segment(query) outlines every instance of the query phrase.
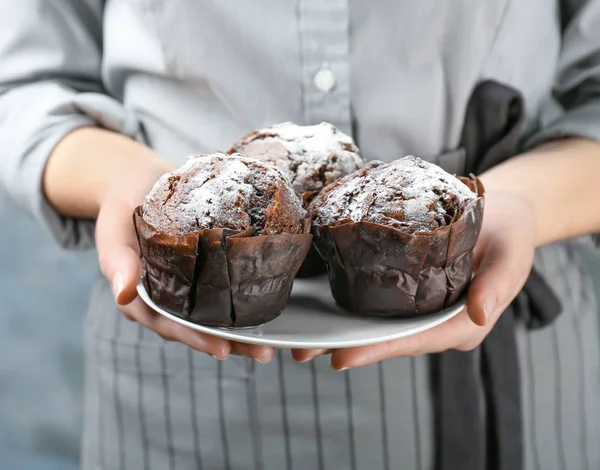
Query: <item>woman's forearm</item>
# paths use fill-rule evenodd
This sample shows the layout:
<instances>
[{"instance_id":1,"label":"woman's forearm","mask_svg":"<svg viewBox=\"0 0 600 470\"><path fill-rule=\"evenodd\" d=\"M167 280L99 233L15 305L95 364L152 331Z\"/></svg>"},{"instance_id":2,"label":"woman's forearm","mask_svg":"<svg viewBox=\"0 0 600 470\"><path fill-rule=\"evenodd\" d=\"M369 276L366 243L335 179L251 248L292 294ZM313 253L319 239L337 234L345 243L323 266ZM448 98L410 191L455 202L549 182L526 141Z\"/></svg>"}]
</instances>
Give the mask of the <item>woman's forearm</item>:
<instances>
[{"instance_id":1,"label":"woman's forearm","mask_svg":"<svg viewBox=\"0 0 600 470\"><path fill-rule=\"evenodd\" d=\"M486 172L481 177L489 194L510 194L521 198L525 203L530 205L535 218L535 234L537 246L586 234L600 233L600 209L596 206L600 198L600 143L585 139L573 138L551 142L512 159Z\"/></svg>"},{"instance_id":2,"label":"woman's forearm","mask_svg":"<svg viewBox=\"0 0 600 470\"><path fill-rule=\"evenodd\" d=\"M123 181L123 191L127 191L126 182L130 175L132 181L142 167L151 169L150 174L157 179L163 173L171 169L171 165L147 147L131 139L116 133L97 128L88 127L78 129L67 135L57 146L49 158L43 177L43 189L46 197L52 206L60 213L66 216L92 219L97 217L100 204L110 187L120 181Z\"/></svg>"}]
</instances>

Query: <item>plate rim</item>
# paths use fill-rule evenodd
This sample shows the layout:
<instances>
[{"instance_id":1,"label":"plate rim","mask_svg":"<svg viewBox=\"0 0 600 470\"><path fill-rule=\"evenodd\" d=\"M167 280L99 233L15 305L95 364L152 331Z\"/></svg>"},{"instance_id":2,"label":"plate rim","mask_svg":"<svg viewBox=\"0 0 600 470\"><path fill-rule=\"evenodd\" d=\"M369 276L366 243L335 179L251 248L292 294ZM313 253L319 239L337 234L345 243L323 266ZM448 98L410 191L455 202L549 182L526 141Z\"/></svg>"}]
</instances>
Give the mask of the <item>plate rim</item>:
<instances>
[{"instance_id":1,"label":"plate rim","mask_svg":"<svg viewBox=\"0 0 600 470\"><path fill-rule=\"evenodd\" d=\"M182 325L202 333L241 343L285 349L345 349L355 347L368 346L415 335L436 327L456 316L463 310L467 302L466 290L453 305L436 313L428 314L432 316L439 315L436 319L407 331L392 333L386 336L380 336L376 338L367 338L363 340L332 342L308 342L301 343L290 341L269 339L256 336L240 336L230 329L219 327L201 325L188 321L169 312L156 305L150 298L141 282L137 286L138 295L147 306L159 314ZM248 327L238 331L249 331Z\"/></svg>"}]
</instances>

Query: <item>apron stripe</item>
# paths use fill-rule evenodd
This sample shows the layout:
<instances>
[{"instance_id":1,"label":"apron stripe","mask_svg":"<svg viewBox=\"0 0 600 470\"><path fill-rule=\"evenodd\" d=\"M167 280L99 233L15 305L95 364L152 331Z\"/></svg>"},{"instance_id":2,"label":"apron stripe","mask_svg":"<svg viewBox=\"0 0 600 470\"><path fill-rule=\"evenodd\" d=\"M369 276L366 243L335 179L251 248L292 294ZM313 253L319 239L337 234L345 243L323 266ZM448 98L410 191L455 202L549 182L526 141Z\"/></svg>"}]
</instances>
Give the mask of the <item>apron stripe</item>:
<instances>
[{"instance_id":1,"label":"apron stripe","mask_svg":"<svg viewBox=\"0 0 600 470\"><path fill-rule=\"evenodd\" d=\"M286 467L288 470L292 470L292 462L289 427L287 409L287 404L284 373L284 366L282 354L282 350L277 350L278 368L278 373L280 388L280 397L282 412L282 422L285 444L286 463Z\"/></svg>"},{"instance_id":2,"label":"apron stripe","mask_svg":"<svg viewBox=\"0 0 600 470\"><path fill-rule=\"evenodd\" d=\"M586 378L584 373L585 367L585 355L583 352L583 340L581 332L581 326L579 321L578 314L574 314L574 328L577 341L576 342L576 349L578 358L577 362L577 366L579 374L578 391L578 403L580 419L581 451L585 465L585 470L590 470L591 467L587 445L586 406L586 394L585 392L586 386L585 382Z\"/></svg>"},{"instance_id":3,"label":"apron stripe","mask_svg":"<svg viewBox=\"0 0 600 470\"><path fill-rule=\"evenodd\" d=\"M558 450L560 469L566 470L566 461L564 443L562 438L563 434L562 417L562 397L563 395L561 379L561 370L559 344L556 323L551 326L552 330L552 338L553 348L552 346L555 368L555 394L556 398L555 419L555 423L557 431Z\"/></svg>"},{"instance_id":4,"label":"apron stripe","mask_svg":"<svg viewBox=\"0 0 600 470\"><path fill-rule=\"evenodd\" d=\"M162 344L160 348L160 353L161 373L163 393L164 400L163 401L164 405L165 423L166 440L169 463L169 469L174 470L175 468L175 459L172 428L170 413L170 399L169 395L167 371L166 356L166 344Z\"/></svg>"},{"instance_id":5,"label":"apron stripe","mask_svg":"<svg viewBox=\"0 0 600 470\"><path fill-rule=\"evenodd\" d=\"M540 462L541 460L539 452L536 428L536 416L535 385L535 379L533 361L533 357L531 339L529 334L525 334L525 338L527 359L526 365L530 379L530 395L529 399L530 405L529 409L530 413L529 419L531 424L531 445L532 447L536 470L541 470Z\"/></svg>"},{"instance_id":6,"label":"apron stripe","mask_svg":"<svg viewBox=\"0 0 600 470\"><path fill-rule=\"evenodd\" d=\"M560 385L558 379L559 374L556 353L557 345L552 335L554 331L547 327L540 330L539 333L533 332L527 336L527 344L529 352L529 368L531 372L532 380L532 393L533 399L531 400L532 420L532 426L534 430L536 458L539 467L545 467L549 458L548 454L550 449L542 448L541 453L539 448L540 442L538 441L537 434L538 429L551 429L554 433L555 441L552 445L552 451L556 451L557 455L554 461L557 465L561 459L561 454L559 442L559 430L556 428L557 422L561 419L556 417L560 410L559 393L557 389ZM555 414L553 419L550 413L546 414L540 414L537 409L539 401L535 399L537 391L535 383L539 381L540 377L544 377L549 388L551 381L547 375L553 372L554 384L554 406L551 408ZM538 355L540 350L544 350L547 361L553 354L554 367L549 367L537 362L534 356L534 348L532 342L536 341ZM545 259L543 251L535 258L542 272L548 273L547 267L544 263ZM542 444L547 445L549 440L550 434L548 434ZM540 465L543 460L546 461L544 465ZM554 328L553 324L550 328ZM550 393L549 389L546 393Z\"/></svg>"},{"instance_id":7,"label":"apron stripe","mask_svg":"<svg viewBox=\"0 0 600 470\"><path fill-rule=\"evenodd\" d=\"M104 394L101 386L102 374L102 368L98 371L97 388L96 394L97 392L98 426L98 433L99 443L98 448L100 468L105 470L106 466L106 435L104 431L105 417L105 409L103 400ZM101 364L102 351L101 350L101 342L97 341L96 346L97 344L96 353L98 358L97 363Z\"/></svg>"},{"instance_id":8,"label":"apron stripe","mask_svg":"<svg viewBox=\"0 0 600 470\"><path fill-rule=\"evenodd\" d=\"M116 437L118 450L119 466L121 470L125 469L124 435L121 405L119 398L119 386L118 382L119 374L118 347L117 341L120 336L121 315L118 315L115 321L114 335L111 341L111 348L113 363L113 396L117 429L117 433Z\"/></svg>"},{"instance_id":9,"label":"apron stripe","mask_svg":"<svg viewBox=\"0 0 600 470\"><path fill-rule=\"evenodd\" d=\"M417 369L416 364L416 357L409 357L411 373L412 395L412 400L414 421L415 429L414 433L415 437L416 461L416 469L421 470L422 469L421 456L421 446L420 419L419 407L418 392L416 382Z\"/></svg>"},{"instance_id":10,"label":"apron stripe","mask_svg":"<svg viewBox=\"0 0 600 470\"><path fill-rule=\"evenodd\" d=\"M229 450L229 446L226 425L225 412L224 408L223 371L224 364L223 361L218 361L217 366L217 392L219 416L221 431L221 436L223 448L225 470L231 470L231 466Z\"/></svg>"},{"instance_id":11,"label":"apron stripe","mask_svg":"<svg viewBox=\"0 0 600 470\"><path fill-rule=\"evenodd\" d=\"M193 359L193 351L191 348L187 348L187 352L189 369L189 391L191 407L192 434L193 436L195 465L197 470L203 470L203 463L200 450L200 440L198 424L199 423L199 419L196 400L195 379L195 375Z\"/></svg>"},{"instance_id":12,"label":"apron stripe","mask_svg":"<svg viewBox=\"0 0 600 470\"><path fill-rule=\"evenodd\" d=\"M145 411L143 403L143 374L141 362L141 341L142 343L145 328L141 325L138 325L138 333L137 340L135 344L135 364L137 375L138 408L140 427L142 451L143 467L145 470L149 470L149 449Z\"/></svg>"},{"instance_id":13,"label":"apron stripe","mask_svg":"<svg viewBox=\"0 0 600 470\"><path fill-rule=\"evenodd\" d=\"M250 431L250 437L252 442L252 446L254 463L254 469L259 470L263 470L263 462L261 436L261 430L257 410L258 406L256 392L256 365L255 361L251 359L246 359L246 371L247 375L245 383L246 383L246 393L248 412L248 416Z\"/></svg>"},{"instance_id":14,"label":"apron stripe","mask_svg":"<svg viewBox=\"0 0 600 470\"><path fill-rule=\"evenodd\" d=\"M324 470L324 461L322 443L322 436L320 418L319 398L317 384L317 373L315 360L310 361L310 366L312 385L313 403L315 426L315 438L319 470Z\"/></svg>"},{"instance_id":15,"label":"apron stripe","mask_svg":"<svg viewBox=\"0 0 600 470\"><path fill-rule=\"evenodd\" d=\"M514 305L517 312L518 326L516 330L517 346L520 356L520 368L522 392L523 412L524 460L524 469L529 470L539 470L539 462L536 458L535 446L533 445L534 439L534 425L531 411L533 396L531 389L532 376L528 367L529 355L528 357L527 338L529 332L524 331L522 318L522 303L526 300L517 298Z\"/></svg>"},{"instance_id":16,"label":"apron stripe","mask_svg":"<svg viewBox=\"0 0 600 470\"><path fill-rule=\"evenodd\" d=\"M350 375L349 370L344 372L345 377L346 401L347 406L348 424L349 445L351 469L356 470L356 449L354 435L354 424L352 402L352 392L351 388Z\"/></svg>"},{"instance_id":17,"label":"apron stripe","mask_svg":"<svg viewBox=\"0 0 600 470\"><path fill-rule=\"evenodd\" d=\"M385 384L383 367L383 363L381 361L377 363L379 388L380 394L380 410L382 434L382 447L384 470L390 470L389 451L389 446L387 426L386 396L385 393Z\"/></svg>"}]
</instances>

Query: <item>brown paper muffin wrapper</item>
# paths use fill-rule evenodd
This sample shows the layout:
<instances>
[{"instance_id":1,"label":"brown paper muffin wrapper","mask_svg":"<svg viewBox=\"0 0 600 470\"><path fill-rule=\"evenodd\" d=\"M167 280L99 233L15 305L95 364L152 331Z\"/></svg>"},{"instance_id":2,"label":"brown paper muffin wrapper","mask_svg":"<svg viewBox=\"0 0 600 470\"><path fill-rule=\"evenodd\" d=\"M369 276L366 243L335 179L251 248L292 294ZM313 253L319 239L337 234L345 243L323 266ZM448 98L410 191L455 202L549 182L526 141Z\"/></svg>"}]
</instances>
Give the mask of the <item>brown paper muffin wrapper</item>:
<instances>
[{"instance_id":1,"label":"brown paper muffin wrapper","mask_svg":"<svg viewBox=\"0 0 600 470\"><path fill-rule=\"evenodd\" d=\"M484 207L484 190L480 181L474 175L470 178L459 178L479 196L458 213L450 224L430 232L418 232L412 235L408 235L392 227L368 222L355 222L343 220L336 223L322 226L313 225L314 244L326 262L332 294L339 305L350 311L360 315L392 317L406 317L435 312L451 305L460 297L472 277L474 260L473 251L481 229Z\"/></svg>"},{"instance_id":2,"label":"brown paper muffin wrapper","mask_svg":"<svg viewBox=\"0 0 600 470\"><path fill-rule=\"evenodd\" d=\"M199 231L183 236L169 235L158 231L142 218L142 210L139 206L134 213L134 221L142 256L142 282L149 296L158 306L186 320L203 325L226 327L245 327L261 325L276 318L284 308L289 297L295 276L311 247L310 220L305 221L303 234L293 235L287 234L254 236L252 230L238 232L227 229L214 229Z\"/></svg>"}]
</instances>

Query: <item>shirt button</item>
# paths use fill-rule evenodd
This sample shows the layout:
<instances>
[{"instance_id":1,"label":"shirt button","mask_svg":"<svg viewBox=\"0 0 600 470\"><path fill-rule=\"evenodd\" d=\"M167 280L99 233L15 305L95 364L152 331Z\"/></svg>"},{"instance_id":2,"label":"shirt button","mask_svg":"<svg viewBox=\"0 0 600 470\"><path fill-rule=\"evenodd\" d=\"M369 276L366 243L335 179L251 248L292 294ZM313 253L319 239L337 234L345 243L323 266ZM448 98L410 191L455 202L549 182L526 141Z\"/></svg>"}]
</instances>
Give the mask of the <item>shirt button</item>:
<instances>
[{"instance_id":1,"label":"shirt button","mask_svg":"<svg viewBox=\"0 0 600 470\"><path fill-rule=\"evenodd\" d=\"M336 83L335 75L333 73L329 68L324 67L319 69L314 76L313 81L316 87L322 92L326 93L332 90Z\"/></svg>"}]
</instances>

